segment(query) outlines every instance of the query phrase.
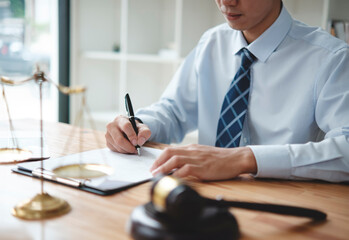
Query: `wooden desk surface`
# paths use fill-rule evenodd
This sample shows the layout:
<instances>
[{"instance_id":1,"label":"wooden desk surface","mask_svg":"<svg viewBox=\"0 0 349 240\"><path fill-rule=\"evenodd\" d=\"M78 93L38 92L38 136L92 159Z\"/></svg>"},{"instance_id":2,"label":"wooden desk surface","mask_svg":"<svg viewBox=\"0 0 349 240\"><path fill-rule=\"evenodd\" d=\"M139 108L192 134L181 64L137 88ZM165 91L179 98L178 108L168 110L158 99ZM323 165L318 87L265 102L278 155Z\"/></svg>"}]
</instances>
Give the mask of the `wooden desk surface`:
<instances>
[{"instance_id":1,"label":"wooden desk surface","mask_svg":"<svg viewBox=\"0 0 349 240\"><path fill-rule=\"evenodd\" d=\"M39 221L30 221L22 220L12 216L10 212L11 208L19 202L31 197L40 192L40 184L39 180L13 173L9 170L14 166L8 165L0 165L0 239L38 239L42 240L63 239L130 239L125 229L126 224L133 209L137 206L149 201L150 182L110 196L100 196L45 181L45 191L52 195L60 197L68 201L72 208L71 212L63 216L51 219ZM243 239L349 239L349 185L318 182L304 182L252 179L246 176L235 180L204 183L200 182L190 182L203 196L212 197L222 195L227 199L285 204L314 208L328 213L328 221L316 225L307 219L236 209L231 210L238 220ZM74 128L66 124L45 122L44 127L46 138L52 158L78 152L79 150L79 135L75 134L68 150L63 152L62 148L68 137L73 132ZM99 141L98 145L91 130L82 130L83 136L83 151L105 146L104 133L97 132ZM39 129L38 121L28 120L15 122L15 130L28 130ZM8 130L7 122L0 122L0 130Z\"/></svg>"}]
</instances>

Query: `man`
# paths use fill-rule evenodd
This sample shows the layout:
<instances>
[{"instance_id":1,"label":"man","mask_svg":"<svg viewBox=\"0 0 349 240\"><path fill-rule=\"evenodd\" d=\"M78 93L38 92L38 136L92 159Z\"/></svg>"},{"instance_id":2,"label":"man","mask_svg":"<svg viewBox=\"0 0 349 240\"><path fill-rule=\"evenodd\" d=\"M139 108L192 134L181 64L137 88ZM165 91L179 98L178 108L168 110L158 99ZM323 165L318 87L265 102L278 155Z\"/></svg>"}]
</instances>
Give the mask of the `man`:
<instances>
[{"instance_id":1,"label":"man","mask_svg":"<svg viewBox=\"0 0 349 240\"><path fill-rule=\"evenodd\" d=\"M167 173L175 169L174 175L183 177L191 175L203 180L231 179L243 173L250 173L257 177L292 179L319 179L334 182L349 181L349 50L348 45L319 29L310 27L292 19L280 0L238 0L234 1L216 0L217 5L228 23L209 30L203 35L195 49L190 53L179 69L158 103L140 110L136 114L144 123L137 123L139 133L136 135L128 119L123 116L119 116L107 126L106 138L108 147L112 150L124 153L135 153L136 144L141 146L148 140L167 143L181 141L187 132L198 129L199 133L199 145L192 145L166 148L154 163L151 169L153 175L160 173Z\"/></svg>"}]
</instances>

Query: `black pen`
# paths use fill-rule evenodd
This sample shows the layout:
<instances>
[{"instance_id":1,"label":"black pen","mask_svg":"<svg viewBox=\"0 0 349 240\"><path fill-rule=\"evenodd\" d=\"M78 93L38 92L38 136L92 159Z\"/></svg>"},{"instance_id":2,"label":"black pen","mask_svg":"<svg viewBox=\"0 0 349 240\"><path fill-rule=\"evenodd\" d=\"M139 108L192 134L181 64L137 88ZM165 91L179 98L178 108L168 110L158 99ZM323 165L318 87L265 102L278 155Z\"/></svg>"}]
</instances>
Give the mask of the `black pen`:
<instances>
[{"instance_id":1,"label":"black pen","mask_svg":"<svg viewBox=\"0 0 349 240\"><path fill-rule=\"evenodd\" d=\"M136 134L137 136L138 134L138 129L136 125L136 122L134 117L134 113L132 105L131 100L128 93L125 96L125 103L126 109L129 119ZM138 145L134 146L136 147L138 154L139 156L140 154L140 146Z\"/></svg>"}]
</instances>

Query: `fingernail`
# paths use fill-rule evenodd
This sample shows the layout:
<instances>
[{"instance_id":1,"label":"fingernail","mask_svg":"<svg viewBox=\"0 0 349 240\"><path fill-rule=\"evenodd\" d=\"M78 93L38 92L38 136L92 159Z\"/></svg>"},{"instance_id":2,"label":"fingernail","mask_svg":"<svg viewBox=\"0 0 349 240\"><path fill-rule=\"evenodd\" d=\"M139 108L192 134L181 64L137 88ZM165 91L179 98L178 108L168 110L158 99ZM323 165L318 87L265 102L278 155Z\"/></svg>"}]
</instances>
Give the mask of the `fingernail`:
<instances>
[{"instance_id":1,"label":"fingernail","mask_svg":"<svg viewBox=\"0 0 349 240\"><path fill-rule=\"evenodd\" d=\"M134 139L130 142L135 146L137 145L137 141L138 140Z\"/></svg>"},{"instance_id":2,"label":"fingernail","mask_svg":"<svg viewBox=\"0 0 349 240\"><path fill-rule=\"evenodd\" d=\"M150 173L154 176L159 172L160 167L157 168Z\"/></svg>"},{"instance_id":3,"label":"fingernail","mask_svg":"<svg viewBox=\"0 0 349 240\"><path fill-rule=\"evenodd\" d=\"M150 169L150 171L153 171L155 168L156 164L154 162Z\"/></svg>"},{"instance_id":4,"label":"fingernail","mask_svg":"<svg viewBox=\"0 0 349 240\"><path fill-rule=\"evenodd\" d=\"M142 137L140 138L139 139L139 145L142 146L146 141L147 140L143 137Z\"/></svg>"}]
</instances>

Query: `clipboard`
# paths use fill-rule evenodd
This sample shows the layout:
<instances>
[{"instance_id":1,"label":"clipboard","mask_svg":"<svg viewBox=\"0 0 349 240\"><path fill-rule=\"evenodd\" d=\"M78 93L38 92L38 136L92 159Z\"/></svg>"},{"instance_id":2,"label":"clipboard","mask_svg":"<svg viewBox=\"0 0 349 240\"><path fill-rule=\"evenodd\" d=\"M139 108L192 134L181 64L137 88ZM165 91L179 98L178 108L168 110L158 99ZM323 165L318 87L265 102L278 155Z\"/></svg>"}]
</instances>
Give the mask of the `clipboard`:
<instances>
[{"instance_id":1,"label":"clipboard","mask_svg":"<svg viewBox=\"0 0 349 240\"><path fill-rule=\"evenodd\" d=\"M113 152L107 148L100 149L83 152L53 159L44 160L43 165L45 169L41 169L41 162L28 162L17 164L15 168L12 169L13 172L36 178L44 177L44 180L53 182L100 195L110 195L146 182L152 180L152 176L149 170L156 158L161 154L162 150L154 149L155 148L142 147L141 152L141 156L128 154L124 154ZM109 166L113 171L111 174L97 178L85 179L80 179L60 176L54 173L54 170L60 167L73 164L101 164Z\"/></svg>"}]
</instances>

